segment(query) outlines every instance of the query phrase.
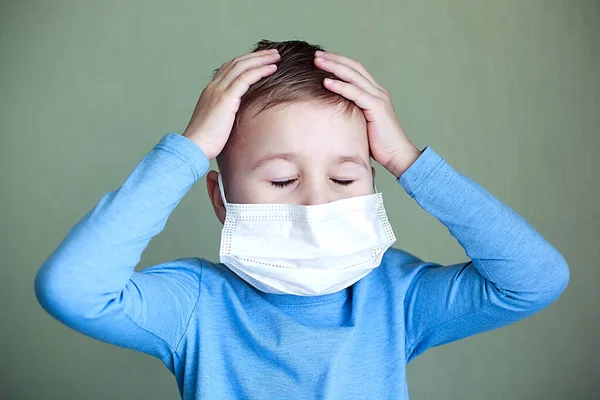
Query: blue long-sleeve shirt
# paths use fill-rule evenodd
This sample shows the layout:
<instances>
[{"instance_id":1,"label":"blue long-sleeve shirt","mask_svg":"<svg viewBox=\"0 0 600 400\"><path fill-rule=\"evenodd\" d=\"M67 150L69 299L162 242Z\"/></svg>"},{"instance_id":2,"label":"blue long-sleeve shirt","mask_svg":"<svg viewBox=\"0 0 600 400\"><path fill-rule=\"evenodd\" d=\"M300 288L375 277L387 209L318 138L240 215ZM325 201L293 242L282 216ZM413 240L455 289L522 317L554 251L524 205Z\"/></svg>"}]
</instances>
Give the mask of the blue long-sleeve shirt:
<instances>
[{"instance_id":1,"label":"blue long-sleeve shirt","mask_svg":"<svg viewBox=\"0 0 600 400\"><path fill-rule=\"evenodd\" d=\"M470 261L446 266L420 259L402 249L390 248L379 266L351 287L332 294L308 297L265 293L257 290L224 266L199 258L182 258L150 267L138 272L134 270L150 240L162 231L171 212L210 165L205 155L195 143L180 134L167 133L133 170L122 186L103 195L98 204L70 229L63 241L42 265L35 278L35 291L40 304L55 318L71 328L96 339L158 357L175 376L183 399L408 399L406 364L426 349L506 325L534 314L554 301L565 289L569 280L569 268L563 256L523 218L470 179L455 170L428 146L398 180L399 185L425 210L444 224L465 250Z\"/></svg>"}]
</instances>

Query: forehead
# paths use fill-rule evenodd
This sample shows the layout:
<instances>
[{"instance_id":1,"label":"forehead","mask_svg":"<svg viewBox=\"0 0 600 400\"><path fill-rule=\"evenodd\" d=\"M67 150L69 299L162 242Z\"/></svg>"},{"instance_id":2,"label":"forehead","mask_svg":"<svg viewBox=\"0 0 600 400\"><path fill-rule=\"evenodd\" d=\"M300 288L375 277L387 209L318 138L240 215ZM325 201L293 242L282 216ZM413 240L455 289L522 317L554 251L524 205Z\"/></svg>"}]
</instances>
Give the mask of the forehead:
<instances>
[{"instance_id":1,"label":"forehead","mask_svg":"<svg viewBox=\"0 0 600 400\"><path fill-rule=\"evenodd\" d=\"M239 140L239 146L237 150L243 153L258 153L278 151L287 152L310 153L316 156L326 156L335 153L354 151L368 154L368 144L366 122L362 113L356 110L351 114L343 112L342 105L331 105L315 102L296 102L275 106L265 110L255 116L253 112L247 112L241 120L238 128Z\"/></svg>"}]
</instances>

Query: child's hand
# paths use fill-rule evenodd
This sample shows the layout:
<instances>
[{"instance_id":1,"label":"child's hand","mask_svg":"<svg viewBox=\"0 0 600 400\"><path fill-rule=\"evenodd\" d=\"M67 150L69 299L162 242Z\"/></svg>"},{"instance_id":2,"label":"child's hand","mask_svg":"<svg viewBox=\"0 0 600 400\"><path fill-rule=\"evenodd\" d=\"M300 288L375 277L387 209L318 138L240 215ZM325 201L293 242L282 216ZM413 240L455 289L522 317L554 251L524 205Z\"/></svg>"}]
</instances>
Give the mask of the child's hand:
<instances>
[{"instance_id":1,"label":"child's hand","mask_svg":"<svg viewBox=\"0 0 600 400\"><path fill-rule=\"evenodd\" d=\"M246 93L250 85L275 72L276 68L275 62L279 60L280 56L277 51L264 50L239 56L223 64L201 94L189 123L183 134L197 144L209 160L217 157L224 147L232 130L235 115L238 110L242 95Z\"/></svg>"},{"instance_id":2,"label":"child's hand","mask_svg":"<svg viewBox=\"0 0 600 400\"><path fill-rule=\"evenodd\" d=\"M324 84L326 88L351 100L362 109L367 123L369 145L374 159L389 171L397 178L418 158L421 153L412 143L405 134L396 115L388 93L383 87L379 85L359 62L333 53L317 51L315 55L315 66L332 73L344 81L325 79Z\"/></svg>"}]
</instances>

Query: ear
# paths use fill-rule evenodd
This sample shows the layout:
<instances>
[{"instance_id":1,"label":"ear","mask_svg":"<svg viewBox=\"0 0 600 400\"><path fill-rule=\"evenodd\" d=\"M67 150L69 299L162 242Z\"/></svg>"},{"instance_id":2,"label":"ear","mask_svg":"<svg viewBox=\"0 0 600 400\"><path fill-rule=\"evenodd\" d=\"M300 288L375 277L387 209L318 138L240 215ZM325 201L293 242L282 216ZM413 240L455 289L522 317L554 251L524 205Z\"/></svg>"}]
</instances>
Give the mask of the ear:
<instances>
[{"instance_id":1,"label":"ear","mask_svg":"<svg viewBox=\"0 0 600 400\"><path fill-rule=\"evenodd\" d=\"M218 175L217 171L211 170L206 176L207 189L209 197L216 215L220 222L224 225L226 210L221 197L218 181Z\"/></svg>"}]
</instances>

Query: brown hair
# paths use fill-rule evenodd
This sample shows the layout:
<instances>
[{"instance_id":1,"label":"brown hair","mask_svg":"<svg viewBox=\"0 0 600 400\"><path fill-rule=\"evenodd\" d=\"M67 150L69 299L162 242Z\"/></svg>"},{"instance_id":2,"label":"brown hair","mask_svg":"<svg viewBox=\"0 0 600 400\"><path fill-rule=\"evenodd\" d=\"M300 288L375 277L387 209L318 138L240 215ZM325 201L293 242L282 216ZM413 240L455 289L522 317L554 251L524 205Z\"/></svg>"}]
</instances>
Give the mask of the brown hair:
<instances>
[{"instance_id":1,"label":"brown hair","mask_svg":"<svg viewBox=\"0 0 600 400\"><path fill-rule=\"evenodd\" d=\"M318 50L324 51L323 47L298 40L275 42L263 39L256 44L253 52L276 48L281 56L277 63L277 70L272 74L251 85L246 93L242 96L239 108L236 114L230 137L224 149L217 157L217 163L221 172L225 172L228 149L233 146L236 139L240 119L250 108L258 110L254 116L267 109L282 104L303 101L317 101L327 105L337 106L341 104L343 113L350 115L360 108L353 102L340 95L329 90L323 86L323 78L339 79L333 74L318 68L314 64L314 53Z\"/></svg>"}]
</instances>

